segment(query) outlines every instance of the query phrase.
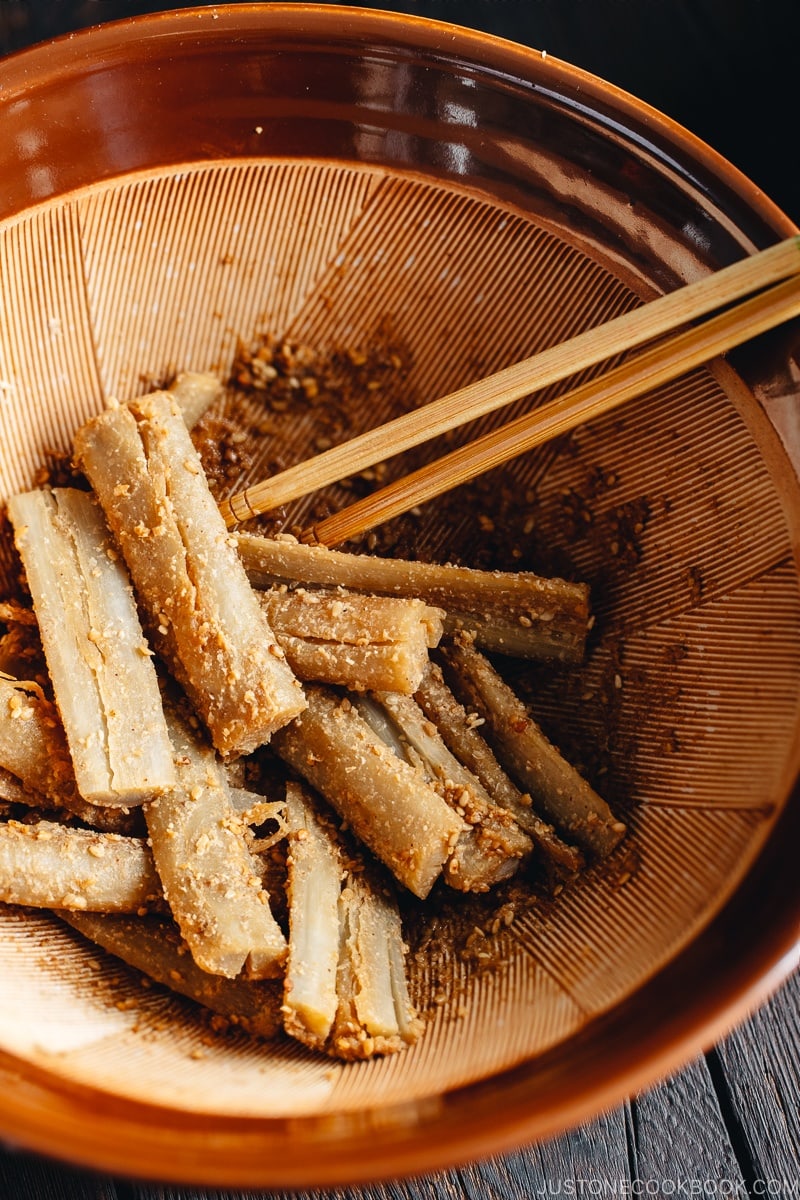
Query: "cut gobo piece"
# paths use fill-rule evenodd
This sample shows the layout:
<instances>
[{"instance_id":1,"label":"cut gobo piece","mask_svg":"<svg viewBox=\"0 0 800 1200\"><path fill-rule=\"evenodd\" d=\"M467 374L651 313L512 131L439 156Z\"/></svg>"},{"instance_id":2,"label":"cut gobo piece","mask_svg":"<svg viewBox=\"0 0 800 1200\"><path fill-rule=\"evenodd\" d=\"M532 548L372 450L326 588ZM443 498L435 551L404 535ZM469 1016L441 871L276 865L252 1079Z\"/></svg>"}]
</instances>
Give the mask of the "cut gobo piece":
<instances>
[{"instance_id":1,"label":"cut gobo piece","mask_svg":"<svg viewBox=\"0 0 800 1200\"><path fill-rule=\"evenodd\" d=\"M417 599L351 593L344 589L309 590L302 588L293 590L283 587L264 592L260 598L276 628L294 636L353 645L382 645L405 641L421 642L429 649L441 641L443 612Z\"/></svg>"},{"instance_id":2,"label":"cut gobo piece","mask_svg":"<svg viewBox=\"0 0 800 1200\"><path fill-rule=\"evenodd\" d=\"M137 612L130 581L94 498L73 488L23 493L10 499L8 508L31 594L50 677L69 746L78 791L89 803L128 806L138 803L176 782L171 747L163 715L159 686Z\"/></svg>"},{"instance_id":3,"label":"cut gobo piece","mask_svg":"<svg viewBox=\"0 0 800 1200\"><path fill-rule=\"evenodd\" d=\"M484 656L465 641L446 646L443 651L450 679L459 698L485 720L485 728L494 748L507 770L524 786L546 817L562 832L595 857L604 858L619 844L626 832L626 825L617 819L607 804L547 739L522 702Z\"/></svg>"},{"instance_id":4,"label":"cut gobo piece","mask_svg":"<svg viewBox=\"0 0 800 1200\"><path fill-rule=\"evenodd\" d=\"M303 681L345 687L353 691L389 689L410 695L419 684L428 656L428 647L423 643L398 642L393 644L357 646L331 642L320 642L285 634L278 628L276 637L293 671Z\"/></svg>"},{"instance_id":5,"label":"cut gobo piece","mask_svg":"<svg viewBox=\"0 0 800 1200\"><path fill-rule=\"evenodd\" d=\"M358 869L348 873L339 899L340 955L337 973L337 1011L330 1043L330 1053L347 1060L370 1058L377 1054L393 1053L417 1041L424 1028L411 1003L406 978L401 918L396 898L371 872Z\"/></svg>"},{"instance_id":6,"label":"cut gobo piece","mask_svg":"<svg viewBox=\"0 0 800 1200\"><path fill-rule=\"evenodd\" d=\"M289 590L285 587L269 589L260 595L271 625L291 667L301 679L348 687L353 690L388 690L411 694L419 684L428 661L428 651L441 640L443 613L417 599L361 595L340 590Z\"/></svg>"},{"instance_id":7,"label":"cut gobo piece","mask_svg":"<svg viewBox=\"0 0 800 1200\"><path fill-rule=\"evenodd\" d=\"M500 765L494 753L476 726L485 723L483 718L477 718L461 705L446 684L438 664L430 660L415 698L429 720L434 724L446 745L459 761L478 778L495 804L507 810L530 837L548 866L560 873L571 875L580 871L585 863L580 850L560 838L554 828L537 814L529 794L521 792Z\"/></svg>"},{"instance_id":8,"label":"cut gobo piece","mask_svg":"<svg viewBox=\"0 0 800 1200\"><path fill-rule=\"evenodd\" d=\"M170 731L175 748L178 787L147 804L144 809L154 857L168 904L197 964L205 971L234 978L244 967L252 979L279 975L286 953L286 941L270 909L269 900L247 845L243 823L232 803L225 771L211 747L203 744L175 712L168 712Z\"/></svg>"},{"instance_id":9,"label":"cut gobo piece","mask_svg":"<svg viewBox=\"0 0 800 1200\"><path fill-rule=\"evenodd\" d=\"M370 728L348 699L320 686L307 687L308 707L300 716L274 736L273 745L277 754L324 796L363 843L380 859L403 885L420 898L427 896L467 827L415 769L399 758Z\"/></svg>"},{"instance_id":10,"label":"cut gobo piece","mask_svg":"<svg viewBox=\"0 0 800 1200\"><path fill-rule=\"evenodd\" d=\"M456 850L446 864L444 876L449 885L461 891L483 891L516 873L521 863L531 852L532 844L510 813L496 805L481 783L448 749L435 726L428 720L419 705L410 697L389 693L379 693L358 702L359 711L369 723L377 703L395 727L390 735L391 744L414 766L421 770L429 783L469 826L461 835ZM381 737L385 735L384 725L377 723L372 726Z\"/></svg>"},{"instance_id":11,"label":"cut gobo piece","mask_svg":"<svg viewBox=\"0 0 800 1200\"><path fill-rule=\"evenodd\" d=\"M241 558L252 582L262 588L278 582L300 582L309 587L344 587L350 590L377 594L414 597L446 611L445 631L469 630L481 647L509 655L573 662L582 661L589 624L589 595L587 585L540 577L530 572L485 571L447 564L442 565L348 553L300 543L284 535L273 539L249 533L235 535Z\"/></svg>"},{"instance_id":12,"label":"cut gobo piece","mask_svg":"<svg viewBox=\"0 0 800 1200\"><path fill-rule=\"evenodd\" d=\"M162 889L149 849L142 839L67 827L56 822L42 821L32 824L10 821L0 825L0 901L27 906L109 912L136 912L161 901Z\"/></svg>"},{"instance_id":13,"label":"cut gobo piece","mask_svg":"<svg viewBox=\"0 0 800 1200\"><path fill-rule=\"evenodd\" d=\"M399 909L389 886L368 871L362 857L344 844L313 798L300 785L290 784L287 789L287 806L290 829L289 894L290 950L285 984L284 1021L287 1032L310 1047L344 1059L361 1059L397 1051L417 1040L422 1026L410 1002L405 971L405 953Z\"/></svg>"},{"instance_id":14,"label":"cut gobo piece","mask_svg":"<svg viewBox=\"0 0 800 1200\"><path fill-rule=\"evenodd\" d=\"M289 782L286 793L289 840L288 875L289 915L289 946L284 989L284 1025L289 1034L313 1048L323 1048L331 1031L337 1010L336 976L339 957L339 900L344 874L344 863L329 819L323 818L305 789L298 784Z\"/></svg>"},{"instance_id":15,"label":"cut gobo piece","mask_svg":"<svg viewBox=\"0 0 800 1200\"><path fill-rule=\"evenodd\" d=\"M268 741L272 733L293 718L305 705L301 686L289 668L248 579L207 484L201 464L174 398L167 393L154 393L99 414L78 431L75 441L76 456L98 495L128 565L139 599L149 617L149 634L190 697L220 753L230 757L251 752Z\"/></svg>"}]
</instances>

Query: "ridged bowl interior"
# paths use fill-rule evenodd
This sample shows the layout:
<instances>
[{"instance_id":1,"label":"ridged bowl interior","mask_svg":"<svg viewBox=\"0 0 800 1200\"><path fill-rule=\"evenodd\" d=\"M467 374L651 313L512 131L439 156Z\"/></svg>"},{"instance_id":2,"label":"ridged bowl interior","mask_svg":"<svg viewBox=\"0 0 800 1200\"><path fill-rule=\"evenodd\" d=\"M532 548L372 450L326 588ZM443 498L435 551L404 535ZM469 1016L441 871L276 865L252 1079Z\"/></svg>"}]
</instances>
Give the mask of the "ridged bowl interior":
<instances>
[{"instance_id":1,"label":"ridged bowl interior","mask_svg":"<svg viewBox=\"0 0 800 1200\"><path fill-rule=\"evenodd\" d=\"M400 1056L347 1065L321 1059L285 1039L263 1044L240 1033L212 1034L200 1012L97 951L47 913L0 911L0 1043L9 1073L65 1107L106 1109L129 1128L124 1148L74 1149L76 1157L137 1172L137 1132L162 1120L136 1114L155 1105L177 1138L209 1118L286 1146L285 1160L256 1163L227 1149L216 1163L155 1153L154 1171L221 1182L324 1182L383 1173L376 1153L344 1153L340 1147L395 1146L382 1162L396 1171L438 1161L431 1143L444 1096L451 1113L470 1089L517 1067L546 1080L531 1109L546 1129L546 1081L578 1034L591 1041L599 1019L635 997L719 919L785 814L799 765L800 581L796 551L800 498L791 450L773 424L781 409L780 372L766 389L751 359L747 372L717 361L554 444L519 458L480 483L396 523L396 543L427 558L562 573L591 583L595 622L586 663L579 668L522 667L542 725L629 823L631 833L614 857L549 899L515 892L512 914L493 898L437 906L435 928L417 915L410 935L412 992L430 1021L422 1042ZM76 427L113 397L125 400L186 368L229 377L239 341L266 334L308 344L324 359L346 348L374 349L386 368L353 403L342 438L628 310L666 287L716 266L707 247L641 203L625 244L623 200L597 182L592 221L574 214L588 200L566 144L558 172L531 119L526 156L507 143L502 172L393 160L389 135L379 153L359 154L359 136L329 155L270 152L256 154L241 142L229 153L130 168L25 206L0 224L0 496L28 487L49 455L66 450ZM253 440L245 474L226 485L229 492L264 475L277 455L297 461L313 453L331 424L300 404L279 418L273 437ZM705 210L725 259L753 249L774 215L771 210L743 232L721 205ZM377 81L402 57L391 39L419 39L417 24L372 15ZM457 69L435 58L443 80L476 77L487 96L498 86L462 60L476 47L468 38ZM546 394L459 432L447 447L513 416ZM632 138L627 152L655 177L664 168ZM233 410L228 396L220 407L244 424L260 417L259 404ZM21 1116L23 1138L47 1150L47 1133ZM436 117L454 144L462 135L445 106ZM332 36L322 10L311 10L316 40ZM69 1155L66 1116L54 1134L56 1152ZM16 568L7 536L0 557L6 581ZM284 10L277 33L303 41ZM783 342L766 346L782 371L788 362ZM236 17L222 9L229 57ZM604 245L598 233L606 193L609 232ZM302 1158L311 1143L325 1147L313 1166ZM425 1125L428 1148L415 1160L413 1146ZM310 502L299 502L287 519L302 521ZM596 1100L584 1092L574 1111L590 1111ZM326 497L334 507L348 498L346 486ZM583 127L564 101L559 119ZM502 138L488 123L498 163ZM587 1058L604 1053L601 1031ZM440 1160L456 1153L444 1138Z\"/></svg>"}]
</instances>

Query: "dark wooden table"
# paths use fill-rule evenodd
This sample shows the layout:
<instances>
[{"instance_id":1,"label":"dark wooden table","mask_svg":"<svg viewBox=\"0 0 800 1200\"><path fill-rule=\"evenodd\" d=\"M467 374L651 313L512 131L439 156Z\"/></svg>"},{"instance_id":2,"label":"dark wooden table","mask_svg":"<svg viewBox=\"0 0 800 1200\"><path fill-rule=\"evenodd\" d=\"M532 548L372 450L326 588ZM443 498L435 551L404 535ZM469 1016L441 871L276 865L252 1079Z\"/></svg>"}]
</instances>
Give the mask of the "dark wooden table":
<instances>
[{"instance_id":1,"label":"dark wooden table","mask_svg":"<svg viewBox=\"0 0 800 1200\"><path fill-rule=\"evenodd\" d=\"M313 1193L316 1197L424 1199L431 1197L505 1198L725 1197L800 1198L800 973L796 973L751 1019L672 1078L631 1099L620 1108L550 1142L482 1163L415 1180L354 1190ZM369 5L454 21L528 44L586 68L643 98L693 131L739 167L800 225L800 160L796 148L800 0L405 0ZM0 1200L204 1200L234 1193L142 1183L93 1175L6 1146L0 1152ZM0 0L0 55L98 21L186 5L125 0Z\"/></svg>"}]
</instances>

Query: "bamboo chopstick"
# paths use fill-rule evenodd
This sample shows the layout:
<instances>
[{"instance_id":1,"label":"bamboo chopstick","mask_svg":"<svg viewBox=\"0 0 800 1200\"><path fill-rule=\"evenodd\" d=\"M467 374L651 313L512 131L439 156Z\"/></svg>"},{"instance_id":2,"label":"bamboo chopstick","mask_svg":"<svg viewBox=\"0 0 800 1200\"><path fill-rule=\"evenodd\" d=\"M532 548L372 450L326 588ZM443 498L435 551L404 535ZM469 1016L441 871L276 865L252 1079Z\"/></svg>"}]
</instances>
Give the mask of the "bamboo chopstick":
<instances>
[{"instance_id":1,"label":"bamboo chopstick","mask_svg":"<svg viewBox=\"0 0 800 1200\"><path fill-rule=\"evenodd\" d=\"M423 467L318 523L302 539L331 546L344 542L528 450L681 375L754 336L800 314L800 276L785 281L698 326L640 354L623 365Z\"/></svg>"},{"instance_id":2,"label":"bamboo chopstick","mask_svg":"<svg viewBox=\"0 0 800 1200\"><path fill-rule=\"evenodd\" d=\"M794 236L708 276L647 303L630 312L443 397L246 489L223 502L220 509L229 527L365 469L541 389L653 339L800 271L800 237Z\"/></svg>"}]
</instances>

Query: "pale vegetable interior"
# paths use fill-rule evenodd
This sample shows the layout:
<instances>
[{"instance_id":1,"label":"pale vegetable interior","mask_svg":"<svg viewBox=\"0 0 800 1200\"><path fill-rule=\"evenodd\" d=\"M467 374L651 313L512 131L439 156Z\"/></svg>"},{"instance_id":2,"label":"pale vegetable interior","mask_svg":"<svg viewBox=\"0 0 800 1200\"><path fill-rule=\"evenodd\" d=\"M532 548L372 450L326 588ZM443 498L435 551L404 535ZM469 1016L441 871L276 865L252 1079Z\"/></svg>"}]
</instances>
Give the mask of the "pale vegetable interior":
<instances>
[{"instance_id":1,"label":"pale vegetable interior","mask_svg":"<svg viewBox=\"0 0 800 1200\"><path fill-rule=\"evenodd\" d=\"M212 1035L198 1010L118 964L47 914L0 909L0 1047L64 1078L176 1109L261 1116L349 1111L433 1096L551 1049L642 984L708 922L751 864L783 803L797 767L800 589L789 533L798 511L797 481L755 400L728 369L694 372L630 408L514 463L470 492L468 503L446 498L403 521L397 536L428 559L566 573L590 584L596 621L587 661L581 668L524 666L542 724L629 824L630 836L610 860L550 900L465 900L463 910L432 927L414 904L411 998L431 1016L425 1036L404 1054L367 1063L337 1064L284 1040L265 1042L239 1034ZM297 163L242 162L122 181L42 209L1 229L0 495L27 489L50 452L66 450L77 427L112 397L129 400L184 369L229 375L239 340L266 333L308 344L323 356L337 348L381 347L387 366L365 393L359 419L372 424L624 311L640 299L603 262L532 218L487 197L378 170ZM298 460L314 452L331 432L312 405L280 418ZM263 476L270 460L270 439L261 437L230 490ZM15 569L8 536L0 547L0 569ZM292 513L302 523L312 503L300 501Z\"/></svg>"}]
</instances>

